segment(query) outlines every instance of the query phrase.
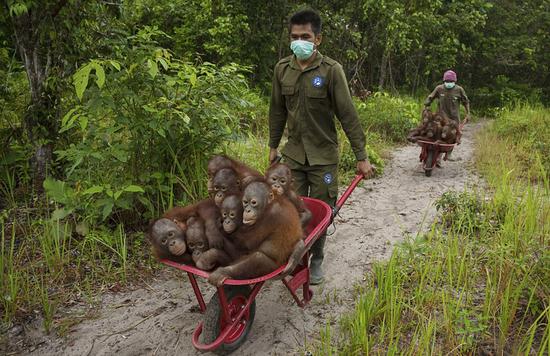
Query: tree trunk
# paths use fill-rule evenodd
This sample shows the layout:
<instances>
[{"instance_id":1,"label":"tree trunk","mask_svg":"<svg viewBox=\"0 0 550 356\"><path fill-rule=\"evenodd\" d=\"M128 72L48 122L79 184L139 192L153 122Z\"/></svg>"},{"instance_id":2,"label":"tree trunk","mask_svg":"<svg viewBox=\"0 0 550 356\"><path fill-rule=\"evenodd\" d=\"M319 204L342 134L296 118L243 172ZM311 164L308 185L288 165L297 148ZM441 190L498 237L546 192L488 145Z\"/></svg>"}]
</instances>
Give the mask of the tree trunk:
<instances>
[{"instance_id":1,"label":"tree trunk","mask_svg":"<svg viewBox=\"0 0 550 356\"><path fill-rule=\"evenodd\" d=\"M387 48L386 48L383 53L381 62L380 71L379 81L378 85L379 91L383 91L384 86L385 82L387 65L388 59L388 52Z\"/></svg>"},{"instance_id":2,"label":"tree trunk","mask_svg":"<svg viewBox=\"0 0 550 356\"><path fill-rule=\"evenodd\" d=\"M45 92L45 84L51 64L51 55L48 43L41 37L42 31L41 25L46 14L38 9L34 9L16 17L12 17L13 27L17 49L24 66L28 79L31 101L23 119L23 125L29 141L34 146L34 153L31 159L31 165L33 177L33 185L37 193L43 192L43 182L46 177L49 164L52 158L53 142L57 134L57 122L53 110L56 96Z\"/></svg>"}]
</instances>

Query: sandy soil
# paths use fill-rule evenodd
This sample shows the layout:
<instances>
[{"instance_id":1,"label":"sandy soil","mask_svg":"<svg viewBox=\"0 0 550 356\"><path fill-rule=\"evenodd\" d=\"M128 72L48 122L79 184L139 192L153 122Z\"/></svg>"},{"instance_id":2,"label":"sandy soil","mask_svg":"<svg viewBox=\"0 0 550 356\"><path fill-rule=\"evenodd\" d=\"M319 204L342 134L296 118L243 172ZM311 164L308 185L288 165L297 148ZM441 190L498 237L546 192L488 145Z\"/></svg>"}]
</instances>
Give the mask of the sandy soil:
<instances>
[{"instance_id":1,"label":"sandy soil","mask_svg":"<svg viewBox=\"0 0 550 356\"><path fill-rule=\"evenodd\" d=\"M234 355L276 355L299 354L319 335L319 330L327 321L334 323L338 316L352 308L354 283L362 280L373 262L390 256L393 245L414 234L433 221L436 212L433 203L444 192L450 189L461 190L466 186L478 184L479 179L471 169L473 148L472 134L480 125L475 124L466 126L463 142L454 152L455 162L444 162L443 168L434 170L432 177L425 177L418 160L419 148L412 144L396 150L383 176L366 182L356 189L336 220L336 232L327 239L325 266L327 279L324 285L313 287L315 295L310 305L304 309L297 307L285 287L278 281L268 283L258 297L256 317L247 341ZM191 334L201 317L191 288L185 275L166 270L165 277L150 282L146 287L128 293L108 294L102 297L101 308L94 310L95 318L86 320L73 327L65 338L44 335L38 327L29 326L13 332L26 335L25 340L33 340L31 345L22 346L32 355L197 355L191 343ZM214 290L202 281L200 285L209 299ZM20 339L20 335L12 340Z\"/></svg>"}]
</instances>

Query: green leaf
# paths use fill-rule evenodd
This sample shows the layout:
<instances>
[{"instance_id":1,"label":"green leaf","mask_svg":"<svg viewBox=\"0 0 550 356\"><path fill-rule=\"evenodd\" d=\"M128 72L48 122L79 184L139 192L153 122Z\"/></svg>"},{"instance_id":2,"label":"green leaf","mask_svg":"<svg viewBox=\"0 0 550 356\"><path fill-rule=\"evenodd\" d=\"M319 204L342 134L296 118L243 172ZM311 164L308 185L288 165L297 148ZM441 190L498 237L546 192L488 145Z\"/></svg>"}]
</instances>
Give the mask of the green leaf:
<instances>
[{"instance_id":1,"label":"green leaf","mask_svg":"<svg viewBox=\"0 0 550 356\"><path fill-rule=\"evenodd\" d=\"M87 189L82 193L85 195L90 195L102 192L104 188L102 187L104 186L96 185Z\"/></svg>"},{"instance_id":2,"label":"green leaf","mask_svg":"<svg viewBox=\"0 0 550 356\"><path fill-rule=\"evenodd\" d=\"M149 73L153 79L155 78L158 73L158 68L157 63L149 59L147 62L149 67Z\"/></svg>"},{"instance_id":3,"label":"green leaf","mask_svg":"<svg viewBox=\"0 0 550 356\"><path fill-rule=\"evenodd\" d=\"M73 113L81 107L79 106L76 107L70 110L63 116L61 126L63 127L67 124L68 120L72 117Z\"/></svg>"},{"instance_id":4,"label":"green leaf","mask_svg":"<svg viewBox=\"0 0 550 356\"><path fill-rule=\"evenodd\" d=\"M152 113L156 113L159 111L156 108L149 105L143 105L142 108L146 111Z\"/></svg>"},{"instance_id":5,"label":"green leaf","mask_svg":"<svg viewBox=\"0 0 550 356\"><path fill-rule=\"evenodd\" d=\"M82 100L83 94L87 87L90 73L92 68L90 64L87 64L78 70L73 76L74 84L77 96L80 100Z\"/></svg>"},{"instance_id":6,"label":"green leaf","mask_svg":"<svg viewBox=\"0 0 550 356\"><path fill-rule=\"evenodd\" d=\"M119 71L121 70L121 65L117 61L111 60L109 62L113 67Z\"/></svg>"},{"instance_id":7,"label":"green leaf","mask_svg":"<svg viewBox=\"0 0 550 356\"><path fill-rule=\"evenodd\" d=\"M196 85L197 79L196 73L192 73L190 77L189 76L189 80L192 86L194 87Z\"/></svg>"},{"instance_id":8,"label":"green leaf","mask_svg":"<svg viewBox=\"0 0 550 356\"><path fill-rule=\"evenodd\" d=\"M17 17L23 14L28 12L28 8L26 4L21 2L17 2L19 3L13 3L6 5L9 7L9 11L11 16Z\"/></svg>"},{"instance_id":9,"label":"green leaf","mask_svg":"<svg viewBox=\"0 0 550 356\"><path fill-rule=\"evenodd\" d=\"M84 131L86 128L88 124L88 118L84 116L81 116L80 120L79 121L80 126L82 131Z\"/></svg>"},{"instance_id":10,"label":"green leaf","mask_svg":"<svg viewBox=\"0 0 550 356\"><path fill-rule=\"evenodd\" d=\"M113 209L114 205L115 204L111 201L109 201L103 206L102 213L102 220L105 220L111 213Z\"/></svg>"},{"instance_id":11,"label":"green leaf","mask_svg":"<svg viewBox=\"0 0 550 356\"><path fill-rule=\"evenodd\" d=\"M111 151L111 155L115 158L121 162L126 163L128 160L128 156L126 151L120 149L116 149L116 148Z\"/></svg>"},{"instance_id":12,"label":"green leaf","mask_svg":"<svg viewBox=\"0 0 550 356\"><path fill-rule=\"evenodd\" d=\"M53 220L60 220L64 218L73 212L73 209L58 208L52 213L51 218Z\"/></svg>"},{"instance_id":13,"label":"green leaf","mask_svg":"<svg viewBox=\"0 0 550 356\"><path fill-rule=\"evenodd\" d=\"M164 69L167 70L168 68L168 64L164 58L160 58L159 57L158 62L160 62Z\"/></svg>"},{"instance_id":14,"label":"green leaf","mask_svg":"<svg viewBox=\"0 0 550 356\"><path fill-rule=\"evenodd\" d=\"M100 89L102 88L105 82L105 73L103 68L100 63L94 62L93 61L92 65L95 71L96 77L96 83Z\"/></svg>"},{"instance_id":15,"label":"green leaf","mask_svg":"<svg viewBox=\"0 0 550 356\"><path fill-rule=\"evenodd\" d=\"M191 122L191 118L189 117L190 116L184 113L182 116L183 122L186 122L184 123L189 124Z\"/></svg>"},{"instance_id":16,"label":"green leaf","mask_svg":"<svg viewBox=\"0 0 550 356\"><path fill-rule=\"evenodd\" d=\"M135 185L130 185L126 187L125 186L124 191L129 192L137 192L144 193L144 189L139 186Z\"/></svg>"},{"instance_id":17,"label":"green leaf","mask_svg":"<svg viewBox=\"0 0 550 356\"><path fill-rule=\"evenodd\" d=\"M132 209L132 207L131 200L130 200L127 198L122 198L118 200L117 200L115 204L118 207L125 209Z\"/></svg>"},{"instance_id":18,"label":"green leaf","mask_svg":"<svg viewBox=\"0 0 550 356\"><path fill-rule=\"evenodd\" d=\"M45 188L47 195L55 201L60 203L65 204L74 197L73 190L69 187L67 187L65 182L57 180L50 178L46 178L43 184L44 190Z\"/></svg>"},{"instance_id":19,"label":"green leaf","mask_svg":"<svg viewBox=\"0 0 550 356\"><path fill-rule=\"evenodd\" d=\"M121 196L124 191L125 190L121 190L117 191L114 193L114 197L115 201L118 200L119 197Z\"/></svg>"}]
</instances>

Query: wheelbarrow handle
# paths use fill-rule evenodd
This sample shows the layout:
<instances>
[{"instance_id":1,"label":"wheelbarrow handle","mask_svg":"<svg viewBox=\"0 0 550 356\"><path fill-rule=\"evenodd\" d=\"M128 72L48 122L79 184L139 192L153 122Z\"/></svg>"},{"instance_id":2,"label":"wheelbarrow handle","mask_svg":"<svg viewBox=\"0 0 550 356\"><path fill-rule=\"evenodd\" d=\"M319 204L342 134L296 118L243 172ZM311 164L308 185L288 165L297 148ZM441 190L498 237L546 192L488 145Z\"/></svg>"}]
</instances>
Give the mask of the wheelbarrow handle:
<instances>
[{"instance_id":1,"label":"wheelbarrow handle","mask_svg":"<svg viewBox=\"0 0 550 356\"><path fill-rule=\"evenodd\" d=\"M333 210L333 217L336 216L340 209L352 193L359 183L361 181L365 178L362 174L357 174L343 194L340 197L337 201L335 206Z\"/></svg>"}]
</instances>

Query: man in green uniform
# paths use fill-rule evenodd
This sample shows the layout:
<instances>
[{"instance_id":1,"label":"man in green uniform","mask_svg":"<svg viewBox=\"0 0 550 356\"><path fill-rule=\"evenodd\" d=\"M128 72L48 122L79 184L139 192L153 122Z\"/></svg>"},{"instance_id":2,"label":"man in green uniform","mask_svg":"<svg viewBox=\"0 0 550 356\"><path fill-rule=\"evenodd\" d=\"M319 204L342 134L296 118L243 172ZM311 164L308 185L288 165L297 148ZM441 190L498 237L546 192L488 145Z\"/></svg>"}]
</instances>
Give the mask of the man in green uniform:
<instances>
[{"instance_id":1,"label":"man in green uniform","mask_svg":"<svg viewBox=\"0 0 550 356\"><path fill-rule=\"evenodd\" d=\"M270 146L269 160L273 161L277 156L277 150L286 125L288 129L288 141L282 151L284 161L291 168L294 179L294 187L299 195L308 196L322 200L334 207L338 191L337 169L338 159L338 144L334 116L338 118L357 159L357 171L367 178L373 174L373 168L368 161L365 149L365 135L352 101L346 78L341 65L329 57L321 55L317 49L321 42L321 20L318 14L311 10L303 10L293 15L290 19L289 27L292 55L281 60L275 65L269 116ZM321 268L325 236L323 236L311 247L311 284L319 284L324 280Z\"/></svg>"},{"instance_id":2,"label":"man in green uniform","mask_svg":"<svg viewBox=\"0 0 550 356\"><path fill-rule=\"evenodd\" d=\"M429 108L434 99L438 99L438 111L445 114L449 118L460 124L460 103L462 103L466 112L464 123L468 122L470 115L470 111L469 100L463 88L456 84L457 76L455 72L450 69L443 74L443 84L438 85L427 98L424 104L425 108ZM448 160L452 160L450 151L448 154Z\"/></svg>"}]
</instances>

